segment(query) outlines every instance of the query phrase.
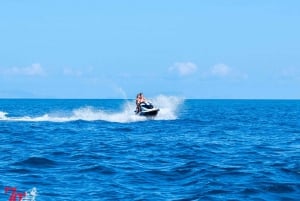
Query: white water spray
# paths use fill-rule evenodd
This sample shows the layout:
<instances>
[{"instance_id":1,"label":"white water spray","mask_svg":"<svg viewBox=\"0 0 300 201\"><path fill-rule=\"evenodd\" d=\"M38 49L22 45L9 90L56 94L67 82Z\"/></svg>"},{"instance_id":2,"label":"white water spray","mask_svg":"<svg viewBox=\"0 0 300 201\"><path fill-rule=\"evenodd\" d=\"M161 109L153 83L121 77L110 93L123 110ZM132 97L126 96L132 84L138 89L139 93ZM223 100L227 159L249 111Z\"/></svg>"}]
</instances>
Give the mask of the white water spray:
<instances>
[{"instance_id":1,"label":"white water spray","mask_svg":"<svg viewBox=\"0 0 300 201\"><path fill-rule=\"evenodd\" d=\"M37 195L37 190L35 187L33 188L32 189L25 192L25 197L23 197L21 201L33 201L37 200L35 199Z\"/></svg>"},{"instance_id":2,"label":"white water spray","mask_svg":"<svg viewBox=\"0 0 300 201\"><path fill-rule=\"evenodd\" d=\"M134 111L136 107L135 105L135 101L129 101L124 104L123 109L119 112L110 112L92 107L83 107L73 110L70 114L66 115L49 114L45 114L41 116L35 117L26 116L18 117L10 117L6 112L0 111L0 121L12 121L35 122L40 122L44 121L53 122L65 122L81 120L88 121L98 121L100 120L110 122L128 123L131 122L144 121L148 119L141 116L135 115ZM152 99L149 99L154 105L160 109L159 113L153 120L173 120L178 118L177 115L179 105L183 102L182 98L161 95Z\"/></svg>"}]
</instances>

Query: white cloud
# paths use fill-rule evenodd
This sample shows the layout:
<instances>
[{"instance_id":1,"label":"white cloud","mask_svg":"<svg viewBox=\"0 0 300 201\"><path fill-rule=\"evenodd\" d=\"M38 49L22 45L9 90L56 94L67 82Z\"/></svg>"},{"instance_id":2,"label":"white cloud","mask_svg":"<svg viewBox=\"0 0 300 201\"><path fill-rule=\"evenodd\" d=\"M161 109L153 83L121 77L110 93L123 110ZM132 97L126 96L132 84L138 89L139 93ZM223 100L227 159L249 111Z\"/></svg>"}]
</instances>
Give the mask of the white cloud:
<instances>
[{"instance_id":1,"label":"white cloud","mask_svg":"<svg viewBox=\"0 0 300 201\"><path fill-rule=\"evenodd\" d=\"M300 70L296 68L292 67L288 67L290 68L285 68L281 70L280 75L282 78L289 79L300 79Z\"/></svg>"},{"instance_id":2,"label":"white cloud","mask_svg":"<svg viewBox=\"0 0 300 201\"><path fill-rule=\"evenodd\" d=\"M93 67L90 67L86 69L78 69L66 67L66 68L63 69L63 74L67 76L69 76L82 77L83 75L91 73L93 71Z\"/></svg>"},{"instance_id":3,"label":"white cloud","mask_svg":"<svg viewBox=\"0 0 300 201\"><path fill-rule=\"evenodd\" d=\"M197 71L197 65L191 62L178 62L173 65L174 66L169 67L169 72L175 72L179 74L181 76L186 76L191 74Z\"/></svg>"},{"instance_id":4,"label":"white cloud","mask_svg":"<svg viewBox=\"0 0 300 201\"><path fill-rule=\"evenodd\" d=\"M82 76L83 72L79 70L70 68L64 68L63 70L63 74L69 76L75 76L79 77Z\"/></svg>"},{"instance_id":5,"label":"white cloud","mask_svg":"<svg viewBox=\"0 0 300 201\"><path fill-rule=\"evenodd\" d=\"M218 65L214 65L210 70L210 72L213 76L224 77L228 76L232 73L232 69L228 66L224 64L216 64Z\"/></svg>"},{"instance_id":6,"label":"white cloud","mask_svg":"<svg viewBox=\"0 0 300 201\"><path fill-rule=\"evenodd\" d=\"M41 76L46 75L46 73L45 71L39 63L35 63L28 67L13 67L5 69L1 71L1 74L8 75L17 75L34 76Z\"/></svg>"},{"instance_id":7,"label":"white cloud","mask_svg":"<svg viewBox=\"0 0 300 201\"><path fill-rule=\"evenodd\" d=\"M228 78L243 79L247 79L248 77L249 76L245 73L244 73L232 68L225 64L221 63L213 66L207 71L209 72L204 73L204 76L207 77L211 77Z\"/></svg>"}]
</instances>

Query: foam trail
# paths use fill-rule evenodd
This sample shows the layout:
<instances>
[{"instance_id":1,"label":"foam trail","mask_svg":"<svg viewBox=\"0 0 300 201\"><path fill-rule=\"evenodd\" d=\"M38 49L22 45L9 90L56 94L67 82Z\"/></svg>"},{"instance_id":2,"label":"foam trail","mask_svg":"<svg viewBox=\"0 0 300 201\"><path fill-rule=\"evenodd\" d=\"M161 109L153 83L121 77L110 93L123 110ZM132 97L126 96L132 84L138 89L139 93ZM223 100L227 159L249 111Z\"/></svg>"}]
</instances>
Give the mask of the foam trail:
<instances>
[{"instance_id":1,"label":"foam trail","mask_svg":"<svg viewBox=\"0 0 300 201\"><path fill-rule=\"evenodd\" d=\"M20 117L8 117L7 114L8 113L0 112L0 121L12 121L33 122L41 122L45 121L52 122L67 122L80 120L87 121L94 121L101 120L111 122L116 122L125 123L130 122L141 121L146 120L142 117L138 116L133 113L134 109L129 111L130 110L123 110L122 112L118 113L105 112L105 111L96 109L91 107L82 107L84 108L79 108L72 111L72 112L69 116L65 116L55 115L45 114L41 116L35 117L24 116Z\"/></svg>"},{"instance_id":2,"label":"foam trail","mask_svg":"<svg viewBox=\"0 0 300 201\"><path fill-rule=\"evenodd\" d=\"M148 119L134 114L135 106L135 101L127 101L120 112L110 112L102 110L97 109L93 107L84 107L73 110L69 115L45 114L41 116L35 117L26 116L18 117L9 117L6 112L0 111L0 121L16 121L41 122L45 121L54 122L65 122L81 120L88 121L98 121L100 120L110 122L128 123L131 122L144 121ZM169 97L161 95L152 99L148 99L157 107L161 109L158 114L153 120L172 120L177 119L177 114L178 106L183 102L183 98L173 97Z\"/></svg>"}]
</instances>

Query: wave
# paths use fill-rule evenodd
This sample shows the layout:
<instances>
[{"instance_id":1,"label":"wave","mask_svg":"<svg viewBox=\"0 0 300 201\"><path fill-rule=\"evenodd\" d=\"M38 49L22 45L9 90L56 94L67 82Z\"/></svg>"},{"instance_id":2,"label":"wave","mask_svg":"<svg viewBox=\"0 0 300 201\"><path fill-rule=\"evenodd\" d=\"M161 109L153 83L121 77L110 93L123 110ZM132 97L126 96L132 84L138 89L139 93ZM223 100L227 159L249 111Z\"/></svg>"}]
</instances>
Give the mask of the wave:
<instances>
[{"instance_id":1,"label":"wave","mask_svg":"<svg viewBox=\"0 0 300 201\"><path fill-rule=\"evenodd\" d=\"M24 167L23 166L42 167L54 167L56 164L56 162L46 158L42 157L30 157L22 161L18 162L17 161L14 165L20 166Z\"/></svg>"},{"instance_id":2,"label":"wave","mask_svg":"<svg viewBox=\"0 0 300 201\"><path fill-rule=\"evenodd\" d=\"M98 121L100 120L110 122L127 123L131 122L144 121L148 119L134 114L135 106L134 101L127 101L123 106L120 112L111 112L103 110L98 109L91 106L87 106L78 108L73 110L67 114L57 114L47 113L43 115L35 117L31 116L12 117L8 115L8 113L0 110L0 121L10 121L41 122L45 121L52 122L65 122L82 120L85 121ZM185 100L178 97L161 95L149 100L161 110L153 120L174 120L178 118L177 115L179 105Z\"/></svg>"}]
</instances>

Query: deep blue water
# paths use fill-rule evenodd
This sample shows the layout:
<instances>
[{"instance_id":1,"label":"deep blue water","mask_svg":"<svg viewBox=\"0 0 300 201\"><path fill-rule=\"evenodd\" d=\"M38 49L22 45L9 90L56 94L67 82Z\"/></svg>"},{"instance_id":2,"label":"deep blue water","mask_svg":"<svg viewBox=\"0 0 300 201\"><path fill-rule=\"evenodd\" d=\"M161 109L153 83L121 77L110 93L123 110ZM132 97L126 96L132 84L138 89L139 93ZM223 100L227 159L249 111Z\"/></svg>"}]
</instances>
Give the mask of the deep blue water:
<instances>
[{"instance_id":1,"label":"deep blue water","mask_svg":"<svg viewBox=\"0 0 300 201\"><path fill-rule=\"evenodd\" d=\"M179 98L159 96L152 100L161 110L156 119L149 120L133 115L134 101L130 100L40 100L4 99L0 100L0 188L0 201L8 200L10 194L3 191L6 186L16 187L18 191L23 192L36 187L38 192L37 201L110 200L252 200L259 201L268 200L283 201L300 200L300 101L296 100L183 100Z\"/></svg>"}]
</instances>

